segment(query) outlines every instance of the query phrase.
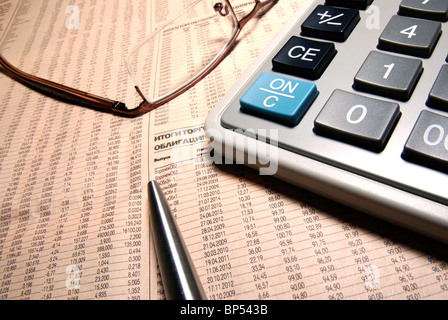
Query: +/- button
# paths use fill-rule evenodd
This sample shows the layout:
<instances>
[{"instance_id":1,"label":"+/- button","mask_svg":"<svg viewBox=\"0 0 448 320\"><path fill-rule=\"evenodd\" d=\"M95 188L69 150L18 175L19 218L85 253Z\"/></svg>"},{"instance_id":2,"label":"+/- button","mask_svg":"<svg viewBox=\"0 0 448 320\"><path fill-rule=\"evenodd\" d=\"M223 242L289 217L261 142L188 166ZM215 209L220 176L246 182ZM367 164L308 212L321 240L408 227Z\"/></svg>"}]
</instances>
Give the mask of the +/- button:
<instances>
[{"instance_id":1,"label":"+/- button","mask_svg":"<svg viewBox=\"0 0 448 320\"><path fill-rule=\"evenodd\" d=\"M348 37L360 20L359 11L354 9L341 8L319 5L316 8L305 21L302 25L302 31L301 35L309 37L313 37L333 41L344 42Z\"/></svg>"}]
</instances>

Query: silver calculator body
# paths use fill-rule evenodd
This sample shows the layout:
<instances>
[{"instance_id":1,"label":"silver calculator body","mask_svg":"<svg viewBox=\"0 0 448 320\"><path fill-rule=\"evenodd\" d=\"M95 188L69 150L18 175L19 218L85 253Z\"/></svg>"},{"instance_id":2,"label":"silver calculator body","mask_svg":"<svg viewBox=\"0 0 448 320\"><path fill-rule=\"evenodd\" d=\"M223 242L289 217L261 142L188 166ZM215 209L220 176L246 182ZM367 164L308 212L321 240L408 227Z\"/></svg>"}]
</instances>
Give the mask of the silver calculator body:
<instances>
[{"instance_id":1,"label":"silver calculator body","mask_svg":"<svg viewBox=\"0 0 448 320\"><path fill-rule=\"evenodd\" d=\"M448 109L432 108L427 106L428 97L442 68L448 62L448 22L440 22L441 34L428 58L380 49L379 41L392 18L397 15L402 0L375 0L359 11L359 19L345 40L328 40L302 34L305 21L313 14L320 14L318 21L327 26L336 25L340 16L325 10L328 4L323 1L306 0L270 44L245 72L210 113L205 124L206 133L215 152L214 161L241 163L256 169L263 175L272 175L291 184L311 191L371 215L444 242L448 242L448 178L443 161L437 168L405 159L403 153L422 113L429 112L444 119L448 117ZM364 101L380 101L395 108L389 136L384 139L385 143L377 150L358 145L352 141L333 137L329 134L316 133L316 122L335 95L342 92L345 96L355 95L361 102L350 101L342 115L349 122L360 122L370 114L370 110L364 108ZM422 71L418 76L410 98L383 96L381 90L372 91L356 88L355 80L372 52L413 59L421 62ZM333 44L336 53L320 75L305 78L273 70L273 60L293 37ZM267 90L258 91L265 106L273 105L293 92L295 80L314 84L318 94L309 98L310 102L296 122L291 124L271 119L270 115L258 115L242 108L242 99L263 74L268 74L272 88L254 88ZM435 122L427 127L426 141L442 148L448 148L448 124ZM290 56L313 60L318 51L299 44L289 49ZM412 24L397 31L410 38L420 30ZM384 60L378 68L384 72L383 76L395 71L388 62ZM437 136L429 137L429 131ZM319 5L321 12L315 11ZM357 1L341 1L347 3Z\"/></svg>"}]
</instances>

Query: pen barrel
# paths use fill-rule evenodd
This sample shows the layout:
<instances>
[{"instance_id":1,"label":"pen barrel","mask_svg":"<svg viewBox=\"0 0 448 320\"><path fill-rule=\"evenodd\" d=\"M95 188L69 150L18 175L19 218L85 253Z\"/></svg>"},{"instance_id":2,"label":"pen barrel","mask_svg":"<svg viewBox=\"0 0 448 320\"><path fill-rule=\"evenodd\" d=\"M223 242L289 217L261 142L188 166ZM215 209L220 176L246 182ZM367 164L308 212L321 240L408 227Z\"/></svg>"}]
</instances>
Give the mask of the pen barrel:
<instances>
[{"instance_id":1,"label":"pen barrel","mask_svg":"<svg viewBox=\"0 0 448 320\"><path fill-rule=\"evenodd\" d=\"M169 300L205 300L206 296L186 246L166 200L157 182L151 181L148 186L148 191L150 208L150 223L154 241L162 279L166 297Z\"/></svg>"}]
</instances>

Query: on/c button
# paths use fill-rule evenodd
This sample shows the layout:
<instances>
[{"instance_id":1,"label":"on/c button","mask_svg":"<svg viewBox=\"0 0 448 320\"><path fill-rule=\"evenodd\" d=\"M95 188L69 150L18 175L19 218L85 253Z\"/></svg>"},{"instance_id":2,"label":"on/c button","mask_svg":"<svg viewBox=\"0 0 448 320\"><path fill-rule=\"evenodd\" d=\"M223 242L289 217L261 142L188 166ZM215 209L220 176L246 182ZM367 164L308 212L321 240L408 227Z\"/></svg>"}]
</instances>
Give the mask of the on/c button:
<instances>
[{"instance_id":1,"label":"on/c button","mask_svg":"<svg viewBox=\"0 0 448 320\"><path fill-rule=\"evenodd\" d=\"M316 84L297 80L267 72L263 72L250 88L247 91L240 100L241 111L247 113L283 124L287 125L291 127L297 125L308 110L318 94Z\"/></svg>"}]
</instances>

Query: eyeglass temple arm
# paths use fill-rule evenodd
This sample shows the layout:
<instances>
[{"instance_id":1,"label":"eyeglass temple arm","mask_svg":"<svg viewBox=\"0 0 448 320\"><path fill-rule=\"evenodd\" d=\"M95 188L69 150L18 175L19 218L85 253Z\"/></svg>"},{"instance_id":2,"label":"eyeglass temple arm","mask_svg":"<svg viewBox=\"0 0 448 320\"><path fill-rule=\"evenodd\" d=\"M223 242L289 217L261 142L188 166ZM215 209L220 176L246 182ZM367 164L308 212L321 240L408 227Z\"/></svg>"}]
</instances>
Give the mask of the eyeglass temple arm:
<instances>
[{"instance_id":1,"label":"eyeglass temple arm","mask_svg":"<svg viewBox=\"0 0 448 320\"><path fill-rule=\"evenodd\" d=\"M0 54L0 64L9 74L12 77L23 84L37 91L56 99L64 102L71 103L96 110L130 118L139 116L151 111L157 107L156 105L152 105L145 100L135 109L128 109L124 103L97 96L47 80L26 73L18 69L11 64Z\"/></svg>"},{"instance_id":2,"label":"eyeglass temple arm","mask_svg":"<svg viewBox=\"0 0 448 320\"><path fill-rule=\"evenodd\" d=\"M258 11L264 7L277 2L279 0L273 0L263 3L262 4L261 0L255 0L255 5L252 11L240 20L239 23L240 30L256 15Z\"/></svg>"}]
</instances>

